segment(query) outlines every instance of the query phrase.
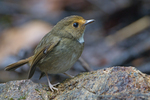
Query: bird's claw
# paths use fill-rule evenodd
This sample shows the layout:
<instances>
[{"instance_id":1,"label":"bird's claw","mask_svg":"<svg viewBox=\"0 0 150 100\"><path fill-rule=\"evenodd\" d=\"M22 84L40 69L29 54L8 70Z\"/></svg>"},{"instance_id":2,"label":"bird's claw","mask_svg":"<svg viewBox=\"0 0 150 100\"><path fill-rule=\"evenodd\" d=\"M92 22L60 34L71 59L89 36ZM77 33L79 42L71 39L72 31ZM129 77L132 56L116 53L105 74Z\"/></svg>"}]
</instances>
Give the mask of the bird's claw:
<instances>
[{"instance_id":1,"label":"bird's claw","mask_svg":"<svg viewBox=\"0 0 150 100\"><path fill-rule=\"evenodd\" d=\"M52 92L54 92L54 90L58 91L58 89L53 86L55 86L59 84L58 82L57 84L51 85L53 84L49 84L49 87Z\"/></svg>"}]
</instances>

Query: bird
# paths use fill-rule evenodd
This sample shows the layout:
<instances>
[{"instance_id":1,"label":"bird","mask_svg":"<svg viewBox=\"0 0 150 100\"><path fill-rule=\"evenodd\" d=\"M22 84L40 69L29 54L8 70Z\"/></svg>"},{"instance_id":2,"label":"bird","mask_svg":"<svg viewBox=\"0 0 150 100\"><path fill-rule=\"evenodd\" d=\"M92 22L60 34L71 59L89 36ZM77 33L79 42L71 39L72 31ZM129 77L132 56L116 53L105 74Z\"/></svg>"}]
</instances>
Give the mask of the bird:
<instances>
[{"instance_id":1,"label":"bird","mask_svg":"<svg viewBox=\"0 0 150 100\"><path fill-rule=\"evenodd\" d=\"M94 22L95 21L94 19L86 20L82 17L77 15L74 15L66 17L60 21L53 27L51 31L44 36L36 47L34 51L34 52L33 56L30 57L19 61L15 63L8 65L4 70L8 71L17 69L19 67L27 63L28 63L30 67L28 77L29 80L33 75L37 67L40 69L41 73L40 78L46 75L49 87L52 92L55 90L59 90L55 87L56 86L51 84L49 79L48 74L54 74L63 73L68 76L72 78L73 77L65 72L70 69L78 59L81 55L84 47L84 36L86 25L87 25Z\"/></svg>"}]
</instances>

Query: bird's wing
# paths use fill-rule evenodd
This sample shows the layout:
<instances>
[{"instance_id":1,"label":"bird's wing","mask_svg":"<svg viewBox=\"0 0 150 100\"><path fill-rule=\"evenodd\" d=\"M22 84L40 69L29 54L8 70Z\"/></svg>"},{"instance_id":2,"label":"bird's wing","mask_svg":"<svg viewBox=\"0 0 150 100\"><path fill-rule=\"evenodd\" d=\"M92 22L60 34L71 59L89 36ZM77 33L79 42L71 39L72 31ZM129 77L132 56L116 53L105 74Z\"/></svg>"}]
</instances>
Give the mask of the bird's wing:
<instances>
[{"instance_id":1,"label":"bird's wing","mask_svg":"<svg viewBox=\"0 0 150 100\"><path fill-rule=\"evenodd\" d=\"M60 38L54 38L56 39L52 39L54 40L52 41L46 46L42 49L37 52L34 57L31 64L30 71L29 69L29 74L28 78L30 79L33 75L35 71L36 67L36 66L40 60L46 56L49 52L53 50L53 48L59 44L60 40Z\"/></svg>"},{"instance_id":2,"label":"bird's wing","mask_svg":"<svg viewBox=\"0 0 150 100\"><path fill-rule=\"evenodd\" d=\"M43 72L41 72L41 74L39 78L39 81L44 75L45 77L45 73Z\"/></svg>"}]
</instances>

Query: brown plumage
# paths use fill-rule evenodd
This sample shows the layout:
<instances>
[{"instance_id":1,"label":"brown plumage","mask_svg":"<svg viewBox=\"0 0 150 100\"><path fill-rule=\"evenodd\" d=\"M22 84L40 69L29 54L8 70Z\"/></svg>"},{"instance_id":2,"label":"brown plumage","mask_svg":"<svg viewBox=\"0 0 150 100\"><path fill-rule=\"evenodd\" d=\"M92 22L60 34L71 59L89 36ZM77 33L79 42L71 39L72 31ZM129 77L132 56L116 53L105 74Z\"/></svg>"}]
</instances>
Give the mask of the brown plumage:
<instances>
[{"instance_id":1,"label":"brown plumage","mask_svg":"<svg viewBox=\"0 0 150 100\"><path fill-rule=\"evenodd\" d=\"M67 75L65 72L73 66L73 65L78 59L80 57L84 47L84 39L83 39L85 28L86 25L93 22L95 20L86 20L79 16L73 15L75 16L70 16L63 19L55 25L51 31L42 38L42 39L35 49L34 55L24 60L21 60L17 62L6 67L5 70L9 71L10 70L14 70L19 67L27 63L29 63L30 67L29 75L28 78L31 78L33 75L37 66L38 66L42 73L40 77L40 78L44 75L46 75L47 77L49 86L52 91L55 90L57 90L57 88L53 87L50 82L47 73L50 74L64 73Z\"/></svg>"}]
</instances>

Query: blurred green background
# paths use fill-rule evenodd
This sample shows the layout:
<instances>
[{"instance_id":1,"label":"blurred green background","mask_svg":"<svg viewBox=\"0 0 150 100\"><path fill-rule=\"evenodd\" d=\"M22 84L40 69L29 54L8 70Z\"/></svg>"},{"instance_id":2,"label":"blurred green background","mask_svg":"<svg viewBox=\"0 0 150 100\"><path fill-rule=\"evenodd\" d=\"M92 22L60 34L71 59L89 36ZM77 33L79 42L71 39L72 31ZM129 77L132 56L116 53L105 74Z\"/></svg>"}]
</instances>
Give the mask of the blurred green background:
<instances>
[{"instance_id":1,"label":"blurred green background","mask_svg":"<svg viewBox=\"0 0 150 100\"><path fill-rule=\"evenodd\" d=\"M67 16L74 15L79 15L86 19L95 19L96 21L91 25L87 26L85 36L85 47L83 52L82 57L90 66L94 70L115 66L133 66L145 73L150 74L150 16L149 18L150 10L150 0L0 0L0 82L6 82L12 80L22 79L26 79L28 75L29 66L25 65L15 71L8 72L3 70L6 66L12 63L16 62L21 59L27 58L33 54L34 49L42 37L51 30L54 25L63 18ZM72 74L72 75L76 75L82 72L85 72L85 70L78 61L68 72ZM50 75L51 83L61 82L68 77L62 74L55 75ZM35 83L39 81L40 71L37 69L32 79ZM43 77L40 81L40 83L46 83L46 77Z\"/></svg>"}]
</instances>

